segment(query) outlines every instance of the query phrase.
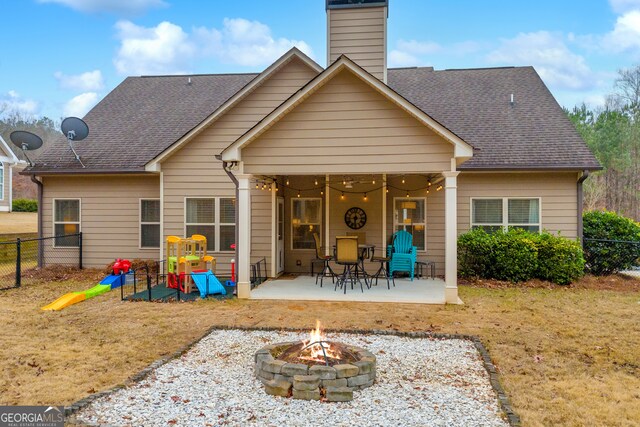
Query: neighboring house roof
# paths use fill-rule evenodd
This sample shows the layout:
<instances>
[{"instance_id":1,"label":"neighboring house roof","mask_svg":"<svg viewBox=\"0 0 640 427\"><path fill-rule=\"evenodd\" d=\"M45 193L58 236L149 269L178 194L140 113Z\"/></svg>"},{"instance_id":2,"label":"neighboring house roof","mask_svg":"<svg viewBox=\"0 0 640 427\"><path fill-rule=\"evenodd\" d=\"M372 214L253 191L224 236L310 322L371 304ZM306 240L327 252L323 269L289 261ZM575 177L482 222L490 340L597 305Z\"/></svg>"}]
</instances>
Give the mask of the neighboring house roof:
<instances>
[{"instance_id":1,"label":"neighboring house roof","mask_svg":"<svg viewBox=\"0 0 640 427\"><path fill-rule=\"evenodd\" d=\"M463 170L528 169L600 169L600 165L533 67L508 67L506 68L468 69L434 71L430 68L389 69L388 74L388 85L428 114L453 131L475 148L474 157L458 168ZM514 105L510 103L512 93L514 97Z\"/></svg>"},{"instance_id":2,"label":"neighboring house roof","mask_svg":"<svg viewBox=\"0 0 640 427\"><path fill-rule=\"evenodd\" d=\"M347 70L352 73L399 107L403 109L423 124L438 134L454 146L454 157L468 159L473 155L472 147L449 129L443 126L423 111L405 99L343 54L330 66L270 113L262 120L249 130L221 153L223 160L240 160L240 150L257 138L270 127L291 111L315 91L341 72Z\"/></svg>"},{"instance_id":3,"label":"neighboring house roof","mask_svg":"<svg viewBox=\"0 0 640 427\"><path fill-rule=\"evenodd\" d=\"M0 135L0 161L13 164L24 163L16 155L7 142Z\"/></svg>"},{"instance_id":4,"label":"neighboring house roof","mask_svg":"<svg viewBox=\"0 0 640 427\"><path fill-rule=\"evenodd\" d=\"M465 142L474 147L474 157L460 166L461 170L532 169L600 169L599 164L533 68L519 67L435 71L431 68L388 69L388 86ZM257 74L220 74L214 75L128 77L84 117L90 128L89 138L74 144L87 168L83 170L68 150L66 143L54 143L45 148L31 172L40 173L71 173L142 172L147 164L195 129L259 75ZM510 102L510 94L514 95L514 106Z\"/></svg>"}]
</instances>

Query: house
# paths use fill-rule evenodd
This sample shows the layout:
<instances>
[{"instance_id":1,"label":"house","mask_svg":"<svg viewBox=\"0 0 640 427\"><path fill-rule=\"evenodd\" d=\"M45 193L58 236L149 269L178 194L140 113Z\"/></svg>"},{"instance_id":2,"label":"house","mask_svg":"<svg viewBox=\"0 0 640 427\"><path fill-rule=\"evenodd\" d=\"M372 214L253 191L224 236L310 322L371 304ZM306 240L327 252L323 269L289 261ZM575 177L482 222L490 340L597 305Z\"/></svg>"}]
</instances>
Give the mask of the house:
<instances>
[{"instance_id":1,"label":"house","mask_svg":"<svg viewBox=\"0 0 640 427\"><path fill-rule=\"evenodd\" d=\"M12 212L12 169L18 165L23 165L26 163L20 160L2 137L0 135L0 212Z\"/></svg>"},{"instance_id":2,"label":"house","mask_svg":"<svg viewBox=\"0 0 640 427\"><path fill-rule=\"evenodd\" d=\"M176 76L128 77L85 116L90 136L75 145L85 168L70 154L66 144L50 144L28 172L40 180L42 235L83 231L85 265L103 266L117 257L163 259L163 240L170 235L205 234L224 275L232 258L237 260L239 298L250 297L250 263L265 257L270 278L285 272L307 272L315 255L313 233L318 231L328 253L337 235L350 231L348 210L359 207L366 215L366 221L352 224L366 241L384 249L394 231L404 229L412 233L420 258L435 261L437 274L444 277L446 302L457 303L456 236L476 226L494 230L514 225L533 230L545 229L573 239L581 235L581 182L599 165L533 67L439 70L429 67L387 68L386 40L388 0L365 0L354 4L345 0L327 0L328 65L325 69L294 47L261 73ZM45 248L50 251L71 250L61 246Z\"/></svg>"}]
</instances>

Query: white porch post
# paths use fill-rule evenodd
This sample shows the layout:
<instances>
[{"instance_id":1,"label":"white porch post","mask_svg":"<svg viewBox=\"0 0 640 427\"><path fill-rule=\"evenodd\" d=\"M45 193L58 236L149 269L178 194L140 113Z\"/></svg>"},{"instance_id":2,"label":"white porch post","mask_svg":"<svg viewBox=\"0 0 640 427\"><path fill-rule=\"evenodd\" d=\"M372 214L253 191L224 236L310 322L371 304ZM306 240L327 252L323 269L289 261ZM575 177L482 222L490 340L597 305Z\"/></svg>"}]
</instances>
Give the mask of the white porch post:
<instances>
[{"instance_id":1,"label":"white porch post","mask_svg":"<svg viewBox=\"0 0 640 427\"><path fill-rule=\"evenodd\" d=\"M442 173L445 178L445 280L446 284L445 293L445 297L446 303L455 304L459 303L457 284L457 177L459 172L450 171Z\"/></svg>"},{"instance_id":2,"label":"white porch post","mask_svg":"<svg viewBox=\"0 0 640 427\"><path fill-rule=\"evenodd\" d=\"M238 202L237 206L239 215L238 230L238 242L236 243L238 250L238 259L236 260L237 272L237 297L245 299L249 297L251 288L250 277L250 255L251 251L250 244L251 225L250 206L250 183L251 175L236 175L238 182Z\"/></svg>"}]
</instances>

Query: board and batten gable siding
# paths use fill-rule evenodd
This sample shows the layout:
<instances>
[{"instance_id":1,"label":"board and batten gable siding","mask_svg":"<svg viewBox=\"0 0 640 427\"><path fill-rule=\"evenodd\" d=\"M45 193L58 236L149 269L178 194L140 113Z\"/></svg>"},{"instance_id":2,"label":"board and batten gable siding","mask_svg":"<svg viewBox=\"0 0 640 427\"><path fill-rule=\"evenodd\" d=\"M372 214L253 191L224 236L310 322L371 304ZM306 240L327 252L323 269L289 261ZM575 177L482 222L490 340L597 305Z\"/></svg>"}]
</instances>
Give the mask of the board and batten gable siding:
<instances>
[{"instance_id":1,"label":"board and batten gable siding","mask_svg":"<svg viewBox=\"0 0 640 427\"><path fill-rule=\"evenodd\" d=\"M523 171L511 173L477 173L461 172L458 178L458 233L462 234L470 229L471 216L471 198L479 198L528 197L541 199L541 220L543 229L555 234L559 233L563 237L573 239L577 238L577 172L531 172Z\"/></svg>"},{"instance_id":2,"label":"board and batten gable siding","mask_svg":"<svg viewBox=\"0 0 640 427\"><path fill-rule=\"evenodd\" d=\"M198 197L205 198L218 197L235 198L235 187L223 169L221 161L216 160L214 156L220 153L264 117L318 74L299 59L294 58L271 76L252 92L174 154L162 163L164 198L164 240L168 235L184 236L184 201L186 197ZM270 268L271 263L271 193L257 190L252 192L252 227L254 232L252 236L252 262L265 257ZM218 273L224 275L230 273L230 261L235 256L233 252L213 254L217 257Z\"/></svg>"},{"instance_id":3,"label":"board and batten gable siding","mask_svg":"<svg viewBox=\"0 0 640 427\"><path fill-rule=\"evenodd\" d=\"M2 162L3 169L3 190L0 194L0 211L10 211L10 195L11 189L10 185L11 181L11 168L9 164ZM0 156L2 153L0 150Z\"/></svg>"},{"instance_id":4,"label":"board and batten gable siding","mask_svg":"<svg viewBox=\"0 0 640 427\"><path fill-rule=\"evenodd\" d=\"M330 174L439 172L450 169L453 146L352 73L345 69L292 109L271 127L241 150L245 173L272 174Z\"/></svg>"},{"instance_id":5,"label":"board and batten gable siding","mask_svg":"<svg viewBox=\"0 0 640 427\"><path fill-rule=\"evenodd\" d=\"M103 267L112 262L117 258L159 260L159 249L139 249L140 232L139 211L140 199L160 199L159 179L157 175L135 175L131 176L43 176L43 236L54 236L53 199L81 199L80 225L83 236L83 262L85 267ZM53 248L53 240L48 240L45 249L45 260L53 263L77 260L77 249Z\"/></svg>"},{"instance_id":6,"label":"board and batten gable siding","mask_svg":"<svg viewBox=\"0 0 640 427\"><path fill-rule=\"evenodd\" d=\"M327 9L328 53L328 64L331 64L344 54L378 79L384 81L386 65L386 29L387 7L369 7L365 8Z\"/></svg>"}]
</instances>

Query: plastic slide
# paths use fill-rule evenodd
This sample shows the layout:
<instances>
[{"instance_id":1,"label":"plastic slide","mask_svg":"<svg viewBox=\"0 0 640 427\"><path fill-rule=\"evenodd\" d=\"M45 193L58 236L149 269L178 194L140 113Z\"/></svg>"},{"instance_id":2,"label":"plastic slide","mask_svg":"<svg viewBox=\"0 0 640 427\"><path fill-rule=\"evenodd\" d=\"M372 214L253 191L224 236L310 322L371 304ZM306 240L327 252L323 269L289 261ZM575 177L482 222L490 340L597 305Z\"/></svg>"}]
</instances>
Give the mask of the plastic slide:
<instances>
[{"instance_id":1,"label":"plastic slide","mask_svg":"<svg viewBox=\"0 0 640 427\"><path fill-rule=\"evenodd\" d=\"M114 289L124 285L125 279L125 275L118 274L118 275L111 274L103 279L100 283L102 285L110 285L111 289Z\"/></svg>"},{"instance_id":2,"label":"plastic slide","mask_svg":"<svg viewBox=\"0 0 640 427\"><path fill-rule=\"evenodd\" d=\"M43 307L42 306L42 310L53 310L57 311L62 309L70 305L77 303L86 299L86 295L81 292L72 292L64 295L57 299L53 302Z\"/></svg>"},{"instance_id":3,"label":"plastic slide","mask_svg":"<svg viewBox=\"0 0 640 427\"><path fill-rule=\"evenodd\" d=\"M198 289L200 292L200 296L203 298L208 295L212 295L219 294L226 295L226 291L224 287L221 283L212 272L210 269L208 272L192 272L191 276Z\"/></svg>"}]
</instances>

